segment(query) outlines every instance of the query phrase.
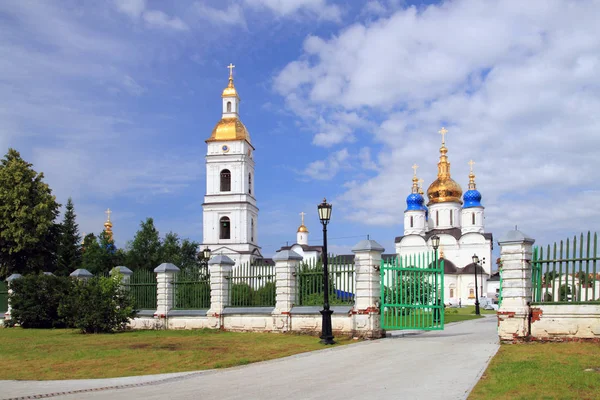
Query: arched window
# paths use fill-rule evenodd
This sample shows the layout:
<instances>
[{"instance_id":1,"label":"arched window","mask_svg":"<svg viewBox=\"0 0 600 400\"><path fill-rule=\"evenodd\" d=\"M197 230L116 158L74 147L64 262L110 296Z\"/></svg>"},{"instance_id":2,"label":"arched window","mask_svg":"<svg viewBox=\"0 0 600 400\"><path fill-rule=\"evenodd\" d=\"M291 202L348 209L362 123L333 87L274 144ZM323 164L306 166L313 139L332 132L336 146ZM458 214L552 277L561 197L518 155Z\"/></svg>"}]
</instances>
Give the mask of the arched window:
<instances>
[{"instance_id":1,"label":"arched window","mask_svg":"<svg viewBox=\"0 0 600 400\"><path fill-rule=\"evenodd\" d=\"M436 211L436 228L439 224L439 211Z\"/></svg>"},{"instance_id":2,"label":"arched window","mask_svg":"<svg viewBox=\"0 0 600 400\"><path fill-rule=\"evenodd\" d=\"M229 170L225 169L221 171L220 176L220 191L224 192L225 191L231 191L231 174Z\"/></svg>"},{"instance_id":3,"label":"arched window","mask_svg":"<svg viewBox=\"0 0 600 400\"><path fill-rule=\"evenodd\" d=\"M453 210L448 211L450 212L450 225L453 225Z\"/></svg>"},{"instance_id":4,"label":"arched window","mask_svg":"<svg viewBox=\"0 0 600 400\"><path fill-rule=\"evenodd\" d=\"M413 218L415 217L411 216L410 219L410 227L412 228L414 224L414 220Z\"/></svg>"},{"instance_id":5,"label":"arched window","mask_svg":"<svg viewBox=\"0 0 600 400\"><path fill-rule=\"evenodd\" d=\"M227 217L222 217L220 220L220 239L230 239L230 219Z\"/></svg>"},{"instance_id":6,"label":"arched window","mask_svg":"<svg viewBox=\"0 0 600 400\"><path fill-rule=\"evenodd\" d=\"M251 242L254 242L254 220L252 217L251 222Z\"/></svg>"},{"instance_id":7,"label":"arched window","mask_svg":"<svg viewBox=\"0 0 600 400\"><path fill-rule=\"evenodd\" d=\"M232 106L231 102L229 100L227 103L227 112L231 112Z\"/></svg>"},{"instance_id":8,"label":"arched window","mask_svg":"<svg viewBox=\"0 0 600 400\"><path fill-rule=\"evenodd\" d=\"M472 225L475 225L475 214L473 211L472 216Z\"/></svg>"},{"instance_id":9,"label":"arched window","mask_svg":"<svg viewBox=\"0 0 600 400\"><path fill-rule=\"evenodd\" d=\"M474 289L473 288L469 288L469 297L470 299L475 298L474 291Z\"/></svg>"},{"instance_id":10,"label":"arched window","mask_svg":"<svg viewBox=\"0 0 600 400\"><path fill-rule=\"evenodd\" d=\"M452 288L450 288L450 298L454 298L454 289Z\"/></svg>"},{"instance_id":11,"label":"arched window","mask_svg":"<svg viewBox=\"0 0 600 400\"><path fill-rule=\"evenodd\" d=\"M252 194L252 177L251 173L249 173L248 178L248 190L249 194Z\"/></svg>"}]
</instances>

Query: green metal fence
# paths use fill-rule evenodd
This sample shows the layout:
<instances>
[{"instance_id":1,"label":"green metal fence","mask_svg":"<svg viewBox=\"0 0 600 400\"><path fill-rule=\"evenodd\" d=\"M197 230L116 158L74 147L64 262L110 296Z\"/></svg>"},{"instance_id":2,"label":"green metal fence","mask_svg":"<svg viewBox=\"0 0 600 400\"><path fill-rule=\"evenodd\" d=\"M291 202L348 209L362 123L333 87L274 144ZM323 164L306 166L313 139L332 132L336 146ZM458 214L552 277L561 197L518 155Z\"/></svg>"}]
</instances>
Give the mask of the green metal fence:
<instances>
[{"instance_id":1,"label":"green metal fence","mask_svg":"<svg viewBox=\"0 0 600 400\"><path fill-rule=\"evenodd\" d=\"M547 247L537 246L533 248L532 273L533 301L537 303L566 303L600 301L600 277L597 268L600 264L600 258L597 251L597 233L588 232L587 235L574 236L572 241L568 239Z\"/></svg>"},{"instance_id":2,"label":"green metal fence","mask_svg":"<svg viewBox=\"0 0 600 400\"><path fill-rule=\"evenodd\" d=\"M6 282L0 282L0 315L2 315L8 311L8 286Z\"/></svg>"},{"instance_id":3,"label":"green metal fence","mask_svg":"<svg viewBox=\"0 0 600 400\"><path fill-rule=\"evenodd\" d=\"M139 310L145 309L152 310L156 310L157 306L157 286L155 274L151 271L143 270L135 270L131 276L128 285L126 285L134 301L135 308Z\"/></svg>"},{"instance_id":4,"label":"green metal fence","mask_svg":"<svg viewBox=\"0 0 600 400\"><path fill-rule=\"evenodd\" d=\"M381 277L381 324L383 329L403 329L440 330L444 329L444 260L436 260L435 253L427 253L382 260L380 269Z\"/></svg>"},{"instance_id":5,"label":"green metal fence","mask_svg":"<svg viewBox=\"0 0 600 400\"><path fill-rule=\"evenodd\" d=\"M211 304L210 293L210 276L205 271L199 270L191 270L189 271L182 271L175 274L173 283L174 289L174 302L173 309L209 309Z\"/></svg>"},{"instance_id":6,"label":"green metal fence","mask_svg":"<svg viewBox=\"0 0 600 400\"><path fill-rule=\"evenodd\" d=\"M340 256L329 255L328 260L329 290L329 299L330 305L353 305L355 294L355 272L354 257ZM324 271L322 260L311 259L300 264L296 273L297 279L297 304L301 306L322 306L324 301L323 290L324 285L323 278Z\"/></svg>"},{"instance_id":7,"label":"green metal fence","mask_svg":"<svg viewBox=\"0 0 600 400\"><path fill-rule=\"evenodd\" d=\"M229 305L233 307L274 307L276 302L276 294L275 266L259 262L253 264L249 263L242 264L234 267L231 275L227 278L229 282L229 286L230 300Z\"/></svg>"}]
</instances>

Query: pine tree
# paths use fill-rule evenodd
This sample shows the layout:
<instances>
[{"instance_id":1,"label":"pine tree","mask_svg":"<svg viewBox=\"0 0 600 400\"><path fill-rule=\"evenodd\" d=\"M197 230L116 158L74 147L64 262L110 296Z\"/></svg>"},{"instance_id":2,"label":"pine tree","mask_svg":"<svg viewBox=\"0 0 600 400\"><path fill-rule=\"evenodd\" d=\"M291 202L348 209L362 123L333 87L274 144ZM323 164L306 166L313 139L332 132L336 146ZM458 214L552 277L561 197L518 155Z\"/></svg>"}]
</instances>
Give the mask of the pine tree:
<instances>
[{"instance_id":1,"label":"pine tree","mask_svg":"<svg viewBox=\"0 0 600 400\"><path fill-rule=\"evenodd\" d=\"M128 243L127 261L126 265L133 270L137 269L152 270L162 263L161 256L161 243L159 233L155 227L152 218L148 218L140 224L140 228L132 241Z\"/></svg>"},{"instance_id":2,"label":"pine tree","mask_svg":"<svg viewBox=\"0 0 600 400\"><path fill-rule=\"evenodd\" d=\"M0 163L0 279L14 273L26 273L40 271L53 271L56 254L57 225L55 221L59 206L49 186L43 182L44 175L35 171L31 164L22 159L18 151L11 148Z\"/></svg>"},{"instance_id":3,"label":"pine tree","mask_svg":"<svg viewBox=\"0 0 600 400\"><path fill-rule=\"evenodd\" d=\"M81 266L81 248L80 244L81 236L79 235L78 226L76 222L76 216L74 212L74 206L71 198L69 198L65 210L63 221L60 227L60 237L58 249L58 257L57 268L55 274L65 276Z\"/></svg>"}]
</instances>

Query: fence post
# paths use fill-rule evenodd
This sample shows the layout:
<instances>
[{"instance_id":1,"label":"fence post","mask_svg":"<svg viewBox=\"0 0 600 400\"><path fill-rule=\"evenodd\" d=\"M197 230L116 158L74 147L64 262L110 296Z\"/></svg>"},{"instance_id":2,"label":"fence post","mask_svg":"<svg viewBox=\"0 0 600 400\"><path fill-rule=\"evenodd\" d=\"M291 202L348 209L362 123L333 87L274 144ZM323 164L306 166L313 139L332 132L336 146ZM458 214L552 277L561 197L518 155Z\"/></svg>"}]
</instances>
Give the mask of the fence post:
<instances>
[{"instance_id":1,"label":"fence post","mask_svg":"<svg viewBox=\"0 0 600 400\"><path fill-rule=\"evenodd\" d=\"M7 292L8 292L7 310L5 314L5 320L10 320L11 318L11 299L10 299L12 292L13 292L11 287L13 281L22 277L22 275L17 273L12 273L6 280L8 288Z\"/></svg>"},{"instance_id":2,"label":"fence post","mask_svg":"<svg viewBox=\"0 0 600 400\"><path fill-rule=\"evenodd\" d=\"M153 270L156 274L157 284L157 309L154 315L154 317L165 321L164 329L168 329L168 325L166 322L169 310L173 307L173 293L174 295L173 285L174 273L181 271L178 267L171 263L162 263Z\"/></svg>"},{"instance_id":3,"label":"fence post","mask_svg":"<svg viewBox=\"0 0 600 400\"><path fill-rule=\"evenodd\" d=\"M293 306L296 301L297 291L297 281L296 272L299 264L303 257L297 253L291 250L284 250L277 253L273 258L275 262L276 286L276 303L275 308L272 313L274 320L275 328L284 332L290 330L290 313Z\"/></svg>"},{"instance_id":4,"label":"fence post","mask_svg":"<svg viewBox=\"0 0 600 400\"><path fill-rule=\"evenodd\" d=\"M517 230L512 230L499 239L502 270L502 280L501 284L502 302L498 312L498 334L501 341L508 342L519 341L529 336L529 322L530 304L532 297L532 267L531 262L534 239Z\"/></svg>"},{"instance_id":5,"label":"fence post","mask_svg":"<svg viewBox=\"0 0 600 400\"><path fill-rule=\"evenodd\" d=\"M208 263L210 276L211 298L211 306L207 313L209 327L217 329L222 328L222 314L223 310L229 303L229 278L235 263L232 259L225 255L218 255L211 258Z\"/></svg>"},{"instance_id":6,"label":"fence post","mask_svg":"<svg viewBox=\"0 0 600 400\"><path fill-rule=\"evenodd\" d=\"M380 312L381 281L380 272L382 254L384 249L380 244L373 240L362 240L353 247L352 251L355 255L355 302L353 310L354 318L354 326L355 334L362 337L373 338L381 338L385 332L381 329Z\"/></svg>"},{"instance_id":7,"label":"fence post","mask_svg":"<svg viewBox=\"0 0 600 400\"><path fill-rule=\"evenodd\" d=\"M122 285L127 285L130 283L130 279L134 272L125 266L116 266L110 271L110 275L113 276L120 273L122 275L121 282Z\"/></svg>"}]
</instances>

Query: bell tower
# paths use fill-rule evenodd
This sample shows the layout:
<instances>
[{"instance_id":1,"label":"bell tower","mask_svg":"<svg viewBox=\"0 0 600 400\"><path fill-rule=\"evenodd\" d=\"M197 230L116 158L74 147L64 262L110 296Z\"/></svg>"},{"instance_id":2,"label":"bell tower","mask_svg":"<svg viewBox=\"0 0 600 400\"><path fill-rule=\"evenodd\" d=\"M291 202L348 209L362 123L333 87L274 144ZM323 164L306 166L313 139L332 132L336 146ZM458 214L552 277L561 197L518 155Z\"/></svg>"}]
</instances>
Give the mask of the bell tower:
<instances>
[{"instance_id":1,"label":"bell tower","mask_svg":"<svg viewBox=\"0 0 600 400\"><path fill-rule=\"evenodd\" d=\"M257 234L258 214L254 186L254 164L253 155L254 148L251 142L249 132L239 118L239 109L240 99L233 81L233 72L234 64L229 64L229 82L222 94L222 117L207 140L206 171L206 192L203 205L203 246L209 247L213 254L225 254L238 263L251 261L257 257L261 257Z\"/></svg>"}]
</instances>

